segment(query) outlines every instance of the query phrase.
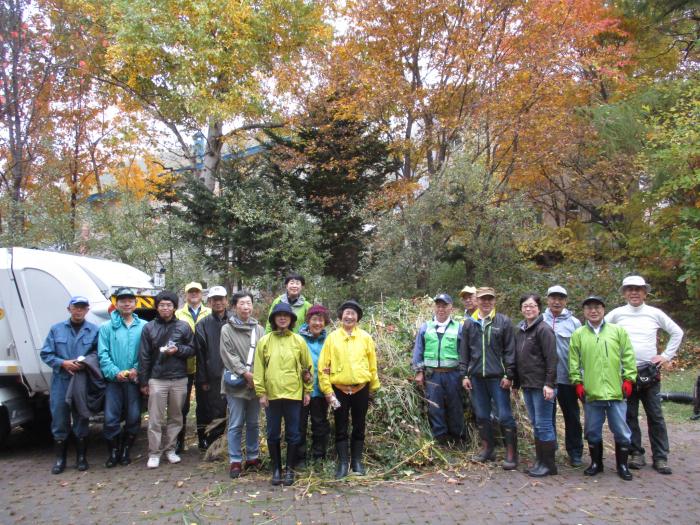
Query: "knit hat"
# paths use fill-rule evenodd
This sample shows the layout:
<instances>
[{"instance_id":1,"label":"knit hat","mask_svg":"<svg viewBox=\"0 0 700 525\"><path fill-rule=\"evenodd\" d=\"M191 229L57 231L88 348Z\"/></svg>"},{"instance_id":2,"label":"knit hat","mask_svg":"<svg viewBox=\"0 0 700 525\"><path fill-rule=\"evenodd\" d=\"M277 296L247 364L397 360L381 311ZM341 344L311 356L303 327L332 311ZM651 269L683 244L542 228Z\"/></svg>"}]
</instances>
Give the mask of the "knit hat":
<instances>
[{"instance_id":1,"label":"knit hat","mask_svg":"<svg viewBox=\"0 0 700 525\"><path fill-rule=\"evenodd\" d=\"M330 323L330 317L328 309L323 306L319 304L315 304L307 310L305 321L308 323L312 316L317 315L322 316L326 325Z\"/></svg>"}]
</instances>

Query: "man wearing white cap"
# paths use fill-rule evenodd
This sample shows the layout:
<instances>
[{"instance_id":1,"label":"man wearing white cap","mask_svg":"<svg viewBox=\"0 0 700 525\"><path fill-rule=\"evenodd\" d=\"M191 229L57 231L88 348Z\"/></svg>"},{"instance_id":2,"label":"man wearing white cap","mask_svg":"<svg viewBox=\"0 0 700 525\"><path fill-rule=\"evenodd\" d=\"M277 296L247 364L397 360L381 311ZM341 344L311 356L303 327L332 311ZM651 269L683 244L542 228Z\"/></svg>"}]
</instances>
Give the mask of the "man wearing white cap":
<instances>
[{"instance_id":1,"label":"man wearing white cap","mask_svg":"<svg viewBox=\"0 0 700 525\"><path fill-rule=\"evenodd\" d=\"M462 300L464 307L464 317L465 319L473 315L473 313L477 310L478 306L476 300L476 288L472 286L465 285L459 293L459 295Z\"/></svg>"},{"instance_id":2,"label":"man wearing white cap","mask_svg":"<svg viewBox=\"0 0 700 525\"><path fill-rule=\"evenodd\" d=\"M213 420L226 418L226 402L220 392L220 386L223 373L223 364L220 354L220 341L222 327L227 323L229 318L227 292L223 286L213 286L208 291L208 302L212 312L196 324L194 341L197 361L195 382L197 431L199 450L206 450L211 442L218 438L223 432L225 425L221 425L207 435L206 428Z\"/></svg>"},{"instance_id":3,"label":"man wearing white cap","mask_svg":"<svg viewBox=\"0 0 700 525\"><path fill-rule=\"evenodd\" d=\"M580 321L566 308L568 294L565 288L559 285L553 285L547 291L547 308L543 315L543 320L555 331L558 358L557 377L557 399L563 415L565 426L565 445L572 466L581 466L583 449L582 428L580 420L580 408L574 387L569 381L569 345L571 336L575 330L581 326Z\"/></svg>"},{"instance_id":4,"label":"man wearing white cap","mask_svg":"<svg viewBox=\"0 0 700 525\"><path fill-rule=\"evenodd\" d=\"M658 396L660 389L660 375L657 370L663 363L667 363L675 356L682 341L683 331L671 318L662 311L645 303L650 287L641 276L634 275L624 278L620 291L628 304L610 311L604 320L617 324L627 329L635 354L639 380L627 402L627 423L632 433L630 468L638 469L646 464L641 439L641 432L638 419L639 403L641 399L647 417L649 438L652 450L653 468L662 474L671 474L673 470L667 465L669 446L667 431L660 400ZM670 337L664 352L659 354L657 348L657 333L659 329L668 333Z\"/></svg>"}]
</instances>

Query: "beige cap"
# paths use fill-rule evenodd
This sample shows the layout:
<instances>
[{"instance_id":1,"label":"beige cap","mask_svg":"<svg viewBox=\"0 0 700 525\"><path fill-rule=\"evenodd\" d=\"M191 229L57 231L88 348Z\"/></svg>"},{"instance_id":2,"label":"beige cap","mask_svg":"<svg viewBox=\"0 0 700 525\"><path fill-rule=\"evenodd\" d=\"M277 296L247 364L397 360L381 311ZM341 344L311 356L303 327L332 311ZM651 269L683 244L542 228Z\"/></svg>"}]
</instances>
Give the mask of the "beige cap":
<instances>
[{"instance_id":1,"label":"beige cap","mask_svg":"<svg viewBox=\"0 0 700 525\"><path fill-rule=\"evenodd\" d=\"M472 286L466 285L465 285L461 291L460 290L459 295L460 297L464 297L465 295L469 295L477 293L476 292L476 288Z\"/></svg>"},{"instance_id":2,"label":"beige cap","mask_svg":"<svg viewBox=\"0 0 700 525\"><path fill-rule=\"evenodd\" d=\"M184 287L184 291L187 292L194 290L203 291L203 289L202 285L198 282L190 282Z\"/></svg>"},{"instance_id":3,"label":"beige cap","mask_svg":"<svg viewBox=\"0 0 700 525\"><path fill-rule=\"evenodd\" d=\"M491 296L495 297L496 295L495 290L491 287L480 287L476 289L476 297L478 298L486 296Z\"/></svg>"}]
</instances>

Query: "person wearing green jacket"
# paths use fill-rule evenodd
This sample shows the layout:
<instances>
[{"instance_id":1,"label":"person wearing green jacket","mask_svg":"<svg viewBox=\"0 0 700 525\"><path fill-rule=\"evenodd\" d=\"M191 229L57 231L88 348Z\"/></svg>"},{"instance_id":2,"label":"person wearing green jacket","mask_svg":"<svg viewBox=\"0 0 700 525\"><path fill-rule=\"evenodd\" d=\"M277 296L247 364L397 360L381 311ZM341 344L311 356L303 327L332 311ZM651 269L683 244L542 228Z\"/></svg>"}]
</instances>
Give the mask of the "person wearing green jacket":
<instances>
[{"instance_id":1,"label":"person wearing green jacket","mask_svg":"<svg viewBox=\"0 0 700 525\"><path fill-rule=\"evenodd\" d=\"M591 295L582 302L583 312L586 323L572 334L570 342L569 375L578 397L584 404L584 433L589 445L591 464L583 473L588 476L593 476L603 471L602 452L602 427L607 415L609 427L615 438L616 461L618 476L627 481L633 479L628 467L631 433L626 421L626 398L631 395L636 376L636 366L635 355L628 335L624 328L604 321L605 305L603 298Z\"/></svg>"},{"instance_id":2,"label":"person wearing green jacket","mask_svg":"<svg viewBox=\"0 0 700 525\"><path fill-rule=\"evenodd\" d=\"M265 408L267 428L267 442L273 469L272 484L288 486L294 484L294 471L297 449L301 439L300 432L300 423L302 404L308 407L313 386L313 360L307 345L302 337L292 332L297 316L289 304L282 302L275 306L269 316L269 322L273 330L263 336L258 342L255 353L253 378L255 390L261 406ZM281 422L284 417L287 446L286 471L283 481L281 475Z\"/></svg>"},{"instance_id":3,"label":"person wearing green jacket","mask_svg":"<svg viewBox=\"0 0 700 525\"><path fill-rule=\"evenodd\" d=\"M139 349L142 330L146 323L135 314L136 302L135 292L127 288L120 288L115 292L116 304L116 311L111 313L111 319L100 327L97 344L100 367L106 381L103 432L108 445L108 458L104 466L111 468L118 464L127 465L131 462L129 452L140 428L141 398L137 378ZM125 414L124 432L120 440L122 414Z\"/></svg>"},{"instance_id":4,"label":"person wearing green jacket","mask_svg":"<svg viewBox=\"0 0 700 525\"><path fill-rule=\"evenodd\" d=\"M305 320L308 309L312 306L304 297L301 293L305 285L305 279L301 274L292 273L287 275L284 281L286 292L275 299L272 303L270 309L270 315L277 304L284 303L289 305L296 316L297 319ZM273 329L271 324L268 319L265 329L269 334ZM298 334L301 324L293 328L293 332Z\"/></svg>"}]
</instances>

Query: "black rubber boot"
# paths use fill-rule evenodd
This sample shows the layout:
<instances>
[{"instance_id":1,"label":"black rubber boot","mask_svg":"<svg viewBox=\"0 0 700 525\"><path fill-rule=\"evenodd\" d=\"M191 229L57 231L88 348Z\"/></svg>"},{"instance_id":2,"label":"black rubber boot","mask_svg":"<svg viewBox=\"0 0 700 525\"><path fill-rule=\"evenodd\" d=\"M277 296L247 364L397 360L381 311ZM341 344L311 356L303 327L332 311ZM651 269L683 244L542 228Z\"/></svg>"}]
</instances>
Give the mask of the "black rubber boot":
<instances>
[{"instance_id":1,"label":"black rubber boot","mask_svg":"<svg viewBox=\"0 0 700 525\"><path fill-rule=\"evenodd\" d=\"M54 446L54 450L56 458L53 466L51 470L52 474L56 475L60 474L64 471L66 466L67 444L68 444L66 439L62 440L56 440Z\"/></svg>"},{"instance_id":2,"label":"black rubber boot","mask_svg":"<svg viewBox=\"0 0 700 525\"><path fill-rule=\"evenodd\" d=\"M296 446L295 461L295 468L299 470L306 468L306 456L307 448L305 442L304 444L300 444Z\"/></svg>"},{"instance_id":3,"label":"black rubber boot","mask_svg":"<svg viewBox=\"0 0 700 525\"><path fill-rule=\"evenodd\" d=\"M481 462L492 461L494 458L494 440L492 424L490 420L477 420L477 427L481 441L482 448L475 458L476 462Z\"/></svg>"},{"instance_id":4,"label":"black rubber boot","mask_svg":"<svg viewBox=\"0 0 700 525\"><path fill-rule=\"evenodd\" d=\"M529 470L528 474L533 477L543 477L549 475L555 475L559 473L555 463L556 441L539 441L539 464L534 468Z\"/></svg>"},{"instance_id":5,"label":"black rubber boot","mask_svg":"<svg viewBox=\"0 0 700 525\"><path fill-rule=\"evenodd\" d=\"M348 475L348 445L347 441L336 442L336 449L338 457L338 461L336 470L335 475L335 479L342 479Z\"/></svg>"},{"instance_id":6,"label":"black rubber boot","mask_svg":"<svg viewBox=\"0 0 700 525\"><path fill-rule=\"evenodd\" d=\"M272 472L271 485L277 486L282 484L281 465L281 446L279 441L267 441L271 462Z\"/></svg>"},{"instance_id":7,"label":"black rubber boot","mask_svg":"<svg viewBox=\"0 0 700 525\"><path fill-rule=\"evenodd\" d=\"M314 461L318 460L322 460L326 458L326 453L328 445L329 440L328 435L323 435L318 437L314 437L312 444L312 454Z\"/></svg>"},{"instance_id":8,"label":"black rubber boot","mask_svg":"<svg viewBox=\"0 0 700 525\"><path fill-rule=\"evenodd\" d=\"M629 445L625 445L615 442L615 448L617 471L619 477L626 481L629 481L633 479L633 476L628 467L628 459L630 451Z\"/></svg>"},{"instance_id":9,"label":"black rubber boot","mask_svg":"<svg viewBox=\"0 0 700 525\"><path fill-rule=\"evenodd\" d=\"M198 443L198 448L202 451L206 451L209 447L210 443L207 437L206 431L205 427L197 427Z\"/></svg>"},{"instance_id":10,"label":"black rubber boot","mask_svg":"<svg viewBox=\"0 0 700 525\"><path fill-rule=\"evenodd\" d=\"M120 450L119 441L119 437L107 440L108 453L108 457L105 463L105 468L112 468L116 466L119 462L119 454Z\"/></svg>"},{"instance_id":11,"label":"black rubber boot","mask_svg":"<svg viewBox=\"0 0 700 525\"><path fill-rule=\"evenodd\" d=\"M534 477L538 477L543 474L540 474L542 467L541 441L535 438L535 462L532 467L526 469L526 473Z\"/></svg>"},{"instance_id":12,"label":"black rubber boot","mask_svg":"<svg viewBox=\"0 0 700 525\"><path fill-rule=\"evenodd\" d=\"M591 459L591 463L588 468L584 470L584 475L589 476L594 476L604 470L603 463L603 448L602 441L598 443L589 443L589 451Z\"/></svg>"},{"instance_id":13,"label":"black rubber boot","mask_svg":"<svg viewBox=\"0 0 700 525\"><path fill-rule=\"evenodd\" d=\"M505 427L501 426L501 430L504 437L506 448L506 456L502 466L504 470L512 470L516 469L518 462L517 437L517 428Z\"/></svg>"},{"instance_id":14,"label":"black rubber boot","mask_svg":"<svg viewBox=\"0 0 700 525\"><path fill-rule=\"evenodd\" d=\"M130 453L136 438L136 434L126 434L123 439L123 442L120 455L120 464L124 466L129 465L131 462Z\"/></svg>"},{"instance_id":15,"label":"black rubber boot","mask_svg":"<svg viewBox=\"0 0 700 525\"><path fill-rule=\"evenodd\" d=\"M353 473L359 475L363 476L367 473L362 463L362 457L364 446L364 441L359 440L351 441L351 469Z\"/></svg>"},{"instance_id":16,"label":"black rubber boot","mask_svg":"<svg viewBox=\"0 0 700 525\"><path fill-rule=\"evenodd\" d=\"M87 438L78 438L76 443L77 453L77 471L86 471L90 468L86 458L87 446Z\"/></svg>"},{"instance_id":17,"label":"black rubber boot","mask_svg":"<svg viewBox=\"0 0 700 525\"><path fill-rule=\"evenodd\" d=\"M288 444L287 448L286 465L285 478L284 476L283 485L285 486L289 486L293 485L295 478L295 474L294 470L297 459L298 445L292 445Z\"/></svg>"}]
</instances>

